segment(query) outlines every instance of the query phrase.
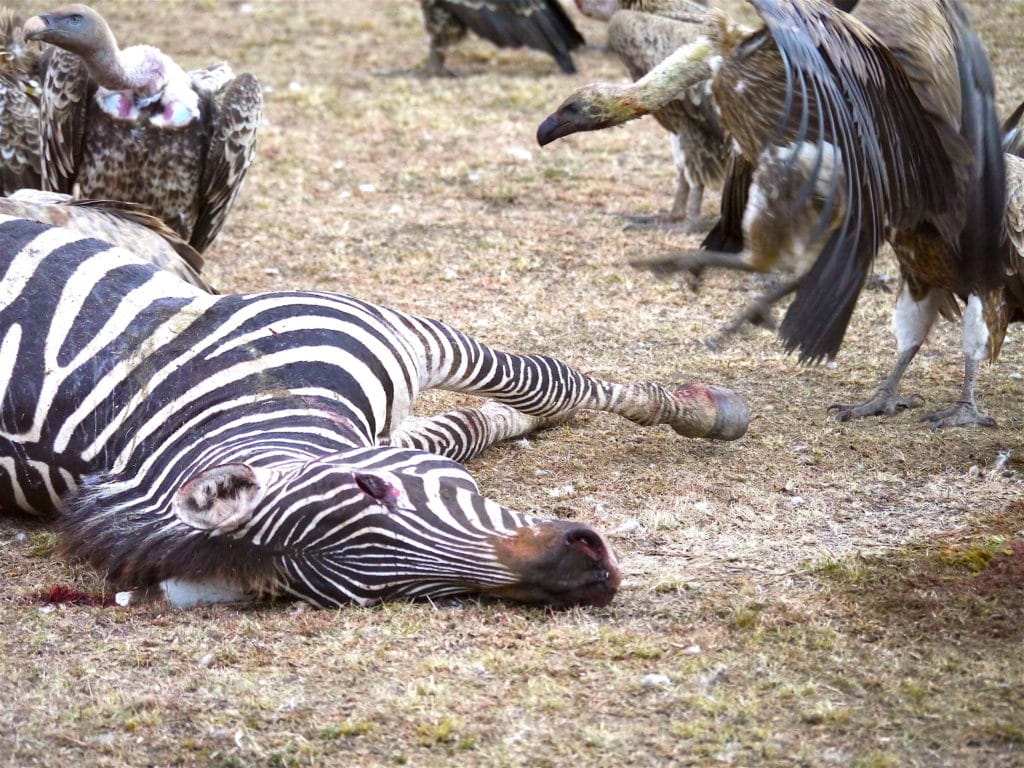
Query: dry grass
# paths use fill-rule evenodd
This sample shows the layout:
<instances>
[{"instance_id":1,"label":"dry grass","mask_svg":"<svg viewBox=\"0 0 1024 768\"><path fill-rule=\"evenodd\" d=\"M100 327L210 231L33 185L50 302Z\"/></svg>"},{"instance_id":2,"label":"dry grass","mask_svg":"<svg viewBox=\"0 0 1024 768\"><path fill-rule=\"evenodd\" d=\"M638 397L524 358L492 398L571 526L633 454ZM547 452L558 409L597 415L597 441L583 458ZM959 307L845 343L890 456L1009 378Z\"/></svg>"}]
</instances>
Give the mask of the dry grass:
<instances>
[{"instance_id":1,"label":"dry grass","mask_svg":"<svg viewBox=\"0 0 1024 768\"><path fill-rule=\"evenodd\" d=\"M665 136L653 122L569 139L541 152L532 143L536 124L578 82L622 73L600 49L601 27L581 23L593 45L579 56L580 78L561 77L544 57L468 43L451 58L460 80L428 82L405 74L425 53L416 4L408 0L102 3L123 41L151 41L195 66L223 57L257 73L269 87L266 125L246 190L209 259L216 284L233 291L316 285L446 319L496 346L558 355L598 374L621 379L705 380L741 390L758 414L746 439L726 445L682 441L663 429L644 431L606 416L585 416L528 442L495 449L470 466L488 494L511 506L589 520L615 536L627 577L611 608L558 614L470 600L317 613L286 606L170 612L156 608L42 607L35 595L57 581L97 592L96 575L54 558L49 533L0 527L0 566L7 586L0 601L0 763L15 765L683 765L1006 766L1024 764L1024 632L1019 463L992 472L1000 451L1021 449L1021 330L1012 329L1001 360L983 370L978 393L1001 428L932 433L911 415L842 426L828 420L824 405L866 395L891 362L890 293L865 294L836 369L798 367L765 331L751 331L715 354L697 344L751 295L751 280L713 275L698 294L629 270L626 261L696 242L674 236L623 233L620 215L661 210L669 205L673 175ZM969 1L996 63L1004 109L1024 95L1018 63L1024 8L1020 0ZM958 329L944 324L906 380L934 406L955 398L960 380ZM548 491L568 485L573 495L555 500Z\"/></svg>"}]
</instances>

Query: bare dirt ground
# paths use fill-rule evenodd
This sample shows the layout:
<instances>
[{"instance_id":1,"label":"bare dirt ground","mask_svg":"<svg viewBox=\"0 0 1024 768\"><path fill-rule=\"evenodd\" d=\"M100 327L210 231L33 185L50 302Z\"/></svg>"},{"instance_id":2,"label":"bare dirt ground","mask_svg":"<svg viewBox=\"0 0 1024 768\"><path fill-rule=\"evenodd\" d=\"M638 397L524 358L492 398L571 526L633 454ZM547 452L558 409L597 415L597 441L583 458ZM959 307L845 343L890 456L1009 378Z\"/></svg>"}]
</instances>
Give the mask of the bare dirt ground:
<instances>
[{"instance_id":1,"label":"bare dirt ground","mask_svg":"<svg viewBox=\"0 0 1024 768\"><path fill-rule=\"evenodd\" d=\"M55 557L48 532L0 526L0 765L483 765L1024 766L1024 507L1021 502L1023 332L1012 329L1000 360L982 370L978 397L1000 427L933 433L912 414L851 424L830 421L825 406L868 396L894 358L889 322L893 293L865 292L836 367L800 367L765 329L748 331L715 353L698 343L754 294L755 280L712 274L698 292L630 270L629 260L697 244L695 237L623 231L622 215L659 212L669 206L674 176L666 136L652 121L566 140L541 151L532 143L536 125L571 89L588 80L624 76L604 51L602 25L579 19L591 45L577 57L581 75L561 77L546 57L469 42L450 58L457 80L425 80L409 74L426 53L418 6L410 0L101 3L122 43L149 41L194 67L225 57L267 85L267 122L243 196L209 257L211 277L225 291L318 286L442 318L503 349L553 354L607 378L712 382L743 392L757 415L746 438L728 445L684 440L664 428L645 430L604 415L582 415L572 424L489 452L470 466L488 495L518 509L586 520L612 533L627 577L610 608L559 613L471 600L317 612L286 605L184 611L43 605L36 595L56 582L101 592L98 575ZM967 2L993 54L1004 113L1024 96L1020 63L1024 8L1021 0ZM956 399L961 379L958 327L943 323L913 366L905 384L935 407ZM878 272L895 277L892 260L883 259ZM427 408L455 400L427 397Z\"/></svg>"}]
</instances>

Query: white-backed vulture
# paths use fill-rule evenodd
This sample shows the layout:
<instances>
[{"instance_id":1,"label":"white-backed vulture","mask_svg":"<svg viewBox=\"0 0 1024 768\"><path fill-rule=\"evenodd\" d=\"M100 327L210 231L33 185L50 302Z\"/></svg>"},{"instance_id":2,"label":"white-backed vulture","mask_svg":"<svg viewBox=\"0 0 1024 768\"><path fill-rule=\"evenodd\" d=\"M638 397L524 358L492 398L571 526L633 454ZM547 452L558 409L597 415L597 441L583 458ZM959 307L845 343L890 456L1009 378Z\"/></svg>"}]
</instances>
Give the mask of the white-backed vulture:
<instances>
[{"instance_id":1,"label":"white-backed vulture","mask_svg":"<svg viewBox=\"0 0 1024 768\"><path fill-rule=\"evenodd\" d=\"M651 111L711 71L712 88L724 124L747 161L755 168L766 157L781 160L806 179L798 194L778 198L779 221L797 220L809 204L817 207L817 223L806 241L818 252L805 272L779 330L787 347L809 361L837 353L854 306L879 246L888 237L899 259L903 284L894 317L899 352L897 363L874 398L855 406L835 406L837 419L893 413L918 401L897 396L899 378L923 342L937 313L958 298L964 302L965 381L962 396L955 406L926 416L935 427L991 422L973 402L974 377L989 346L985 302L1005 281L1005 252L1000 245L1007 187L990 68L983 49L957 0L845 0L844 9L854 7L854 17L820 0L751 0L766 26L748 35L717 11L704 37L678 52L626 93L603 85L588 86L570 97L540 128L539 139L547 141L575 131L610 125L609 112L621 122ZM747 242L744 262L774 268L773 256L757 242Z\"/></svg>"},{"instance_id":2,"label":"white-backed vulture","mask_svg":"<svg viewBox=\"0 0 1024 768\"><path fill-rule=\"evenodd\" d=\"M45 67L45 57L39 44L25 40L20 20L10 8L0 7L0 193L7 194L22 188L39 188L41 184L41 158L39 126L39 100Z\"/></svg>"},{"instance_id":3,"label":"white-backed vulture","mask_svg":"<svg viewBox=\"0 0 1024 768\"><path fill-rule=\"evenodd\" d=\"M673 156L678 175L675 198L668 218L668 222L681 222L690 230L698 228L705 186L720 182L731 152L729 142L718 119L707 80L694 85L679 98L652 113L661 126L670 133ZM612 8L607 0L576 0L582 12L600 18L608 15L608 45L623 63L634 80L640 79L680 47L691 42L700 34L707 9L689 0L611 0Z\"/></svg>"}]
</instances>

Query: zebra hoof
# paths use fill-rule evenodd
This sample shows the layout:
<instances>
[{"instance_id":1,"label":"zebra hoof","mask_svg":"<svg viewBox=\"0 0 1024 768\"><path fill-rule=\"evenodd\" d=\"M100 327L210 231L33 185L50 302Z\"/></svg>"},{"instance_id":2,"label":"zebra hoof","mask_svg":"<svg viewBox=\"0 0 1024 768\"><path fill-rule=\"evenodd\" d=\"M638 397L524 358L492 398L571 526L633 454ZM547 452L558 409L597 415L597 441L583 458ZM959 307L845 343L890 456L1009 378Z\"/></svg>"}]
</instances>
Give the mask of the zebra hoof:
<instances>
[{"instance_id":1,"label":"zebra hoof","mask_svg":"<svg viewBox=\"0 0 1024 768\"><path fill-rule=\"evenodd\" d=\"M701 384L688 384L675 391L674 396L679 408L679 417L670 424L678 434L688 437L722 440L736 440L745 434L750 422L750 410L743 398L731 390L725 388Z\"/></svg>"}]
</instances>

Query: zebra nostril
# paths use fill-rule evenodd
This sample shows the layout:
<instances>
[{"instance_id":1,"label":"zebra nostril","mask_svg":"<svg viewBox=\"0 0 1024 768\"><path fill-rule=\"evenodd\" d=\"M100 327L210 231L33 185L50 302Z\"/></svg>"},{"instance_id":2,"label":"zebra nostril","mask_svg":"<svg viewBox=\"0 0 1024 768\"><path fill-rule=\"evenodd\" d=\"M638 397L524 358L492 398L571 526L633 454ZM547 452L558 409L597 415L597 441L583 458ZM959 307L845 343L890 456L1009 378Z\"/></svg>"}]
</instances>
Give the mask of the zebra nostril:
<instances>
[{"instance_id":1,"label":"zebra nostril","mask_svg":"<svg viewBox=\"0 0 1024 768\"><path fill-rule=\"evenodd\" d=\"M563 535L563 540L566 546L576 549L589 557L593 560L599 562L605 558L606 552L606 546L601 536L591 529L583 527L569 529Z\"/></svg>"}]
</instances>

